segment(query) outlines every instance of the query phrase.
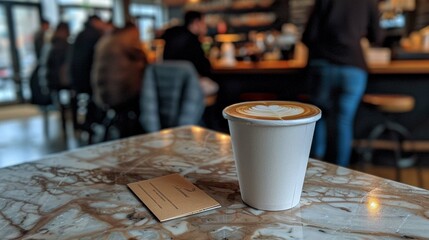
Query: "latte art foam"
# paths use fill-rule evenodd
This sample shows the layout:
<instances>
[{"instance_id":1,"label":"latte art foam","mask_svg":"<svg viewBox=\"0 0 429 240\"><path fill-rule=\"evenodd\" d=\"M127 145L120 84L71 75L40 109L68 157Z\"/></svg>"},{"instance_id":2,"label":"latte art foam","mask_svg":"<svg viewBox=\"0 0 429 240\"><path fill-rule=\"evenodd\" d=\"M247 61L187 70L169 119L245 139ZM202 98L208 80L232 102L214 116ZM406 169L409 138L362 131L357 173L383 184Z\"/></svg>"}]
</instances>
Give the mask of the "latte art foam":
<instances>
[{"instance_id":1,"label":"latte art foam","mask_svg":"<svg viewBox=\"0 0 429 240\"><path fill-rule=\"evenodd\" d=\"M224 114L228 115L235 118L249 119L264 120L292 120L310 118L315 116L321 113L320 109L312 105L297 102L283 101L256 101L254 102L245 102L232 105L224 109Z\"/></svg>"},{"instance_id":2,"label":"latte art foam","mask_svg":"<svg viewBox=\"0 0 429 240\"><path fill-rule=\"evenodd\" d=\"M251 107L248 109L240 109L237 111L242 111L242 114L258 117L279 117L279 118L283 117L292 116L300 114L304 112L304 109L300 107L283 106L275 105L258 105Z\"/></svg>"}]
</instances>

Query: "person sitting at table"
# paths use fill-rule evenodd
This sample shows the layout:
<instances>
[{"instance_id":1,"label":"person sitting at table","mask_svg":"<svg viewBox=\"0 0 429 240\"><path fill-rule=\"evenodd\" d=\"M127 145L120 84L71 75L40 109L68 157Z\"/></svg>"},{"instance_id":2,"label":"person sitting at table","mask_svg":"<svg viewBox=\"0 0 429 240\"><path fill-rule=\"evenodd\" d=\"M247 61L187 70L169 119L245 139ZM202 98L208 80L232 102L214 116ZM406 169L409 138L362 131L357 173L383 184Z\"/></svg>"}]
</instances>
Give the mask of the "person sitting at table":
<instances>
[{"instance_id":1,"label":"person sitting at table","mask_svg":"<svg viewBox=\"0 0 429 240\"><path fill-rule=\"evenodd\" d=\"M218 90L218 84L211 79L211 65L202 48L199 38L203 36L207 33L207 26L202 13L195 11L189 11L185 13L184 20L184 25L180 26L174 26L168 29L162 34L161 38L165 41L163 57L164 60L185 60L192 63L200 76L200 83L204 93L206 96L216 94Z\"/></svg>"},{"instance_id":2,"label":"person sitting at table","mask_svg":"<svg viewBox=\"0 0 429 240\"><path fill-rule=\"evenodd\" d=\"M120 138L141 133L142 131L138 118L140 113L139 100L141 85L144 71L147 64L147 59L145 54L141 47L138 29L133 23L127 23L124 28L116 29L113 32L102 37L96 47L94 58L94 64L92 68L92 82L94 102L101 108L105 110L111 109L115 110L117 123L115 124L119 129Z\"/></svg>"}]
</instances>

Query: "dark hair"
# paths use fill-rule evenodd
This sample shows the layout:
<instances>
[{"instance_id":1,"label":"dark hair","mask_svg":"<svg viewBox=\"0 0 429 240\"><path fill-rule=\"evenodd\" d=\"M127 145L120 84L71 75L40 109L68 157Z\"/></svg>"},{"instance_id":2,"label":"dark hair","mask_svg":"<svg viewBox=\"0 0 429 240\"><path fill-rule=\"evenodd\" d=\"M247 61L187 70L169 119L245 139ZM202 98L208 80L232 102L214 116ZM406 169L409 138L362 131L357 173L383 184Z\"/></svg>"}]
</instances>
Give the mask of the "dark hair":
<instances>
[{"instance_id":1,"label":"dark hair","mask_svg":"<svg viewBox=\"0 0 429 240\"><path fill-rule=\"evenodd\" d=\"M129 19L125 22L124 27L125 28L136 28L137 26L135 22L135 19Z\"/></svg>"},{"instance_id":2,"label":"dark hair","mask_svg":"<svg viewBox=\"0 0 429 240\"><path fill-rule=\"evenodd\" d=\"M70 31L68 23L64 22L60 22L56 27L52 37L51 40L52 43L54 43L59 40L66 39L67 39L70 33Z\"/></svg>"},{"instance_id":3,"label":"dark hair","mask_svg":"<svg viewBox=\"0 0 429 240\"><path fill-rule=\"evenodd\" d=\"M197 11L189 11L185 13L184 20L184 25L187 27L193 22L196 20L198 20L202 19L202 13Z\"/></svg>"},{"instance_id":4,"label":"dark hair","mask_svg":"<svg viewBox=\"0 0 429 240\"><path fill-rule=\"evenodd\" d=\"M50 24L48 20L44 18L42 18L41 21L41 25L44 24Z\"/></svg>"},{"instance_id":5,"label":"dark hair","mask_svg":"<svg viewBox=\"0 0 429 240\"><path fill-rule=\"evenodd\" d=\"M56 32L58 30L67 30L67 31L69 30L69 26L68 23L64 22L60 22L57 26L56 28Z\"/></svg>"},{"instance_id":6,"label":"dark hair","mask_svg":"<svg viewBox=\"0 0 429 240\"><path fill-rule=\"evenodd\" d=\"M95 15L92 15L88 17L85 23L85 27L88 27L92 25L91 21L92 23L94 20L98 20L101 21L101 18L99 16Z\"/></svg>"},{"instance_id":7,"label":"dark hair","mask_svg":"<svg viewBox=\"0 0 429 240\"><path fill-rule=\"evenodd\" d=\"M54 31L52 40L53 39L57 37L67 37L69 34L70 33L69 24L65 22L59 22Z\"/></svg>"},{"instance_id":8,"label":"dark hair","mask_svg":"<svg viewBox=\"0 0 429 240\"><path fill-rule=\"evenodd\" d=\"M102 19L98 16L96 15L92 15L90 16L89 16L87 21L89 22L93 20L100 20Z\"/></svg>"},{"instance_id":9,"label":"dark hair","mask_svg":"<svg viewBox=\"0 0 429 240\"><path fill-rule=\"evenodd\" d=\"M138 28L137 25L130 21L127 21L124 26L125 27L115 27L112 32L114 34L116 34L124 32L131 29L136 29L138 32Z\"/></svg>"}]
</instances>

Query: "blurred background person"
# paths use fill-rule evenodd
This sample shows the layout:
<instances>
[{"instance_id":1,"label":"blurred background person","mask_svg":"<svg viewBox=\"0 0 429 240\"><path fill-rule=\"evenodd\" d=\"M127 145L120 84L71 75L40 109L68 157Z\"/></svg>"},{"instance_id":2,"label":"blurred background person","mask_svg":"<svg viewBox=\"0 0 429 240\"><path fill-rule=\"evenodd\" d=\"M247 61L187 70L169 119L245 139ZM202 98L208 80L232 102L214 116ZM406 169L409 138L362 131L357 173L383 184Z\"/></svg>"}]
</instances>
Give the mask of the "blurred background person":
<instances>
[{"instance_id":1,"label":"blurred background person","mask_svg":"<svg viewBox=\"0 0 429 240\"><path fill-rule=\"evenodd\" d=\"M200 39L206 35L207 31L207 27L204 16L201 12L195 11L187 11L184 16L183 25L173 26L167 29L161 37L165 42L163 56L163 60L185 60L190 62L193 64L199 75L199 82L205 97L205 101L206 107L203 118L204 124L208 127L217 128L218 122L214 120L216 115L221 115L221 110L215 104L217 97L219 86L216 82L212 80L212 66L203 49Z\"/></svg>"},{"instance_id":2,"label":"blurred background person","mask_svg":"<svg viewBox=\"0 0 429 240\"><path fill-rule=\"evenodd\" d=\"M49 92L47 85L47 81L44 75L40 74L40 67L42 59L43 48L49 41L51 36L49 29L51 24L45 19L41 19L40 27L34 35L33 39L34 43L34 47L36 58L36 65L31 74L30 79L31 100L29 101L33 104L39 105L41 107L42 111L47 112L46 107L52 104L52 99Z\"/></svg>"},{"instance_id":3,"label":"blurred background person","mask_svg":"<svg viewBox=\"0 0 429 240\"><path fill-rule=\"evenodd\" d=\"M125 137L142 133L142 129L139 120L140 106L139 108L140 93L144 70L148 63L146 56L142 49L139 37L140 35L137 27L132 23L128 22L125 27L113 30L112 33L104 35L97 44L94 57L94 63L92 69L92 83L94 100L98 107L104 110L115 110L115 126L119 132L119 137Z\"/></svg>"},{"instance_id":4,"label":"blurred background person","mask_svg":"<svg viewBox=\"0 0 429 240\"><path fill-rule=\"evenodd\" d=\"M57 26L49 43L45 45L42 52L40 73L41 79L45 79L47 88L52 92L55 92L61 89L70 88L70 83L67 72L67 67L66 60L70 45L68 42L68 38L70 34L70 30L68 24L64 22L60 22Z\"/></svg>"},{"instance_id":5,"label":"blurred background person","mask_svg":"<svg viewBox=\"0 0 429 240\"><path fill-rule=\"evenodd\" d=\"M42 50L44 44L49 41L49 36L48 32L50 27L50 23L45 19L42 19L41 22L40 29L35 33L34 38L34 47L36 55L37 60L40 61Z\"/></svg>"},{"instance_id":6,"label":"blurred background person","mask_svg":"<svg viewBox=\"0 0 429 240\"><path fill-rule=\"evenodd\" d=\"M95 46L103 34L108 30L109 24L105 24L98 16L94 15L88 18L82 31L78 34L70 51L70 67L69 71L70 75L72 88L74 92L72 96L72 106L73 124L76 130L92 131L90 125L94 122L101 122L104 116L95 105L92 100L91 73L95 48Z\"/></svg>"},{"instance_id":7,"label":"blurred background person","mask_svg":"<svg viewBox=\"0 0 429 240\"><path fill-rule=\"evenodd\" d=\"M95 46L98 41L101 37L106 29L106 24L97 16L94 15L89 17L85 24L84 28L77 36L72 47L70 62L70 73L73 87L77 93L86 93L90 95L92 94L91 84L90 78L90 74L92 66Z\"/></svg>"},{"instance_id":8,"label":"blurred background person","mask_svg":"<svg viewBox=\"0 0 429 240\"><path fill-rule=\"evenodd\" d=\"M70 89L70 82L68 77L66 60L69 48L68 40L70 33L69 25L61 21L57 26L49 43L44 45L40 62L39 78L42 86L49 92L52 98L52 101L61 112L63 132L66 133L66 117L64 104L62 104L59 91L65 89Z\"/></svg>"},{"instance_id":9,"label":"blurred background person","mask_svg":"<svg viewBox=\"0 0 429 240\"><path fill-rule=\"evenodd\" d=\"M312 148L312 156L319 159L329 159L342 166L348 166L352 147L354 118L359 104L366 87L367 79L367 68L361 46L361 41L365 36L371 42L380 42L378 0L316 0L313 10L304 32L302 41L309 49L308 77L311 84L310 94L312 102L323 110L322 119L317 123Z\"/></svg>"},{"instance_id":10,"label":"blurred background person","mask_svg":"<svg viewBox=\"0 0 429 240\"><path fill-rule=\"evenodd\" d=\"M205 95L210 95L215 94L218 90L218 85L210 79L211 75L211 65L201 46L200 37L206 36L207 30L207 26L202 13L195 11L187 11L184 16L184 25L180 26L174 26L166 30L161 37L165 42L163 57L164 60L186 60L192 63L200 76L200 82Z\"/></svg>"}]
</instances>

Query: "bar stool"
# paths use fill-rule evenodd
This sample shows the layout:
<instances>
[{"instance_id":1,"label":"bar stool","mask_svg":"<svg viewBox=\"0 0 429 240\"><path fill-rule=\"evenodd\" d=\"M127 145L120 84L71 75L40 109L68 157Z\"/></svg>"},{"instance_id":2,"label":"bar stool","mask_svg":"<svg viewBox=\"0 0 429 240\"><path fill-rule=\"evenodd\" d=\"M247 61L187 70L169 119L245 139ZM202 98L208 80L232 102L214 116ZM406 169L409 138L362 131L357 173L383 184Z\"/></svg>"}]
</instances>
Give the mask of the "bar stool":
<instances>
[{"instance_id":1,"label":"bar stool","mask_svg":"<svg viewBox=\"0 0 429 240\"><path fill-rule=\"evenodd\" d=\"M373 128L368 137L368 143L362 154L363 159L367 162L371 162L372 160L374 148L374 141L382 136L382 134L390 134L388 135L395 143L394 147L392 150L394 154L394 164L396 172L396 180L400 182L401 174L401 161L403 158L403 144L404 140L412 141L412 136L409 130L393 119L393 114L406 113L412 111L415 105L415 101L414 97L408 95L392 94L364 94L362 101L364 103L375 108L384 114L384 121ZM421 173L419 175L419 184L422 184Z\"/></svg>"}]
</instances>

